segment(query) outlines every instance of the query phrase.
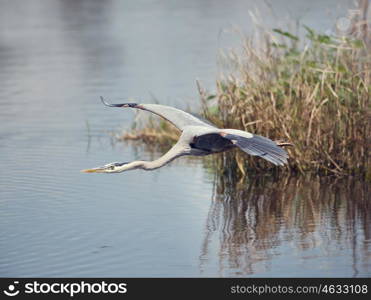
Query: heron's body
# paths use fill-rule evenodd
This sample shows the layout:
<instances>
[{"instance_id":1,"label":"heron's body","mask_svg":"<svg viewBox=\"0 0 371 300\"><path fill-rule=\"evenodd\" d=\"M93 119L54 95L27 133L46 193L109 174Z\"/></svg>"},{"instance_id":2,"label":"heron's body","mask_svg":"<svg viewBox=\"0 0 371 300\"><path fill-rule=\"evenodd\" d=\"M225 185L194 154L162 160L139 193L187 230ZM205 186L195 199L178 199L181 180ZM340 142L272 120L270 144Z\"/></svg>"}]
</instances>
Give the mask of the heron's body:
<instances>
[{"instance_id":1,"label":"heron's body","mask_svg":"<svg viewBox=\"0 0 371 300\"><path fill-rule=\"evenodd\" d=\"M220 129L197 118L190 114L175 108L167 106L155 104L138 104L134 103L114 104L108 104L101 98L102 101L105 105L113 107L130 107L149 111L164 118L175 126L181 131L181 135L178 141L170 150L157 160L151 161L135 161L128 163L111 163L99 168L84 170L84 172L111 173L116 173L136 169L153 170L165 165L178 157L187 155L202 156L225 151L237 147L251 155L259 156L267 160L276 165L284 165L287 161L288 155L277 143L267 138L244 131L233 129Z\"/></svg>"}]
</instances>

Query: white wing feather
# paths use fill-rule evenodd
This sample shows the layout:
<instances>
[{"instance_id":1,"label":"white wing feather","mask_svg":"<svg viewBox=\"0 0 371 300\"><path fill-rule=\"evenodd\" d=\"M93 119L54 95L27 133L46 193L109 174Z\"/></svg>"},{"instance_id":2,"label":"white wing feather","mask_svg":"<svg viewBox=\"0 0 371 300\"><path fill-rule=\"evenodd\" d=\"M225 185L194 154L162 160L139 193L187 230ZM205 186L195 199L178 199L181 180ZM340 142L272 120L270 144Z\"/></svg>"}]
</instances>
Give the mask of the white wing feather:
<instances>
[{"instance_id":1,"label":"white wing feather","mask_svg":"<svg viewBox=\"0 0 371 300\"><path fill-rule=\"evenodd\" d=\"M205 126L209 128L215 127L184 111L171 107L163 105L155 104L138 104L136 108L137 108L149 111L165 119L170 122L179 129L183 131L186 126Z\"/></svg>"}]
</instances>

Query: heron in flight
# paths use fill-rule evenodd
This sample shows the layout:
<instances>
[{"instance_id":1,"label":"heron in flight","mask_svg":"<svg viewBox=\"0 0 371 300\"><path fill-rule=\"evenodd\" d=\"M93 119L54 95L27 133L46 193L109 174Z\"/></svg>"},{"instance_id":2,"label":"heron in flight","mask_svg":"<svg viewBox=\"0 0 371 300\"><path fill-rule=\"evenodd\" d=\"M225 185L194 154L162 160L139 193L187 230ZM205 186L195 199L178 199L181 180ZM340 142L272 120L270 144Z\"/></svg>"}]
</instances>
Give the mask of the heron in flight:
<instances>
[{"instance_id":1,"label":"heron in flight","mask_svg":"<svg viewBox=\"0 0 371 300\"><path fill-rule=\"evenodd\" d=\"M133 103L109 104L101 96L101 100L103 104L110 107L127 108L133 108L148 111L161 117L170 122L181 131L180 137L176 144L166 153L161 157L153 161L147 161L117 162L107 164L101 167L90 169L82 170L82 172L91 173L118 173L135 169L152 170L159 168L179 157L188 155L201 156L222 152L236 147L251 155L261 157L275 165L283 166L287 162L288 154L281 146L291 145L288 143L281 143L275 142L267 138L244 131L233 129L220 129L203 121L188 113L172 107L156 104L141 104Z\"/></svg>"}]
</instances>

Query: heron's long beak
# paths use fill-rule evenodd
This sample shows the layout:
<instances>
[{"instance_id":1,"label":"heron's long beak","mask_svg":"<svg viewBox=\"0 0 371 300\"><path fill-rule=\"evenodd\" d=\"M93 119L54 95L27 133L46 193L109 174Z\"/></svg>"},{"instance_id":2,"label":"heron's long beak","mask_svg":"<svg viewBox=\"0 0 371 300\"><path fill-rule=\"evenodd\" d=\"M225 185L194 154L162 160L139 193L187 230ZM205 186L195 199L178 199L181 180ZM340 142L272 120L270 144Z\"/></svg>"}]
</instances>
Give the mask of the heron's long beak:
<instances>
[{"instance_id":1,"label":"heron's long beak","mask_svg":"<svg viewBox=\"0 0 371 300\"><path fill-rule=\"evenodd\" d=\"M104 173L105 167L99 167L97 168L87 169L81 170L81 172L86 173Z\"/></svg>"}]
</instances>

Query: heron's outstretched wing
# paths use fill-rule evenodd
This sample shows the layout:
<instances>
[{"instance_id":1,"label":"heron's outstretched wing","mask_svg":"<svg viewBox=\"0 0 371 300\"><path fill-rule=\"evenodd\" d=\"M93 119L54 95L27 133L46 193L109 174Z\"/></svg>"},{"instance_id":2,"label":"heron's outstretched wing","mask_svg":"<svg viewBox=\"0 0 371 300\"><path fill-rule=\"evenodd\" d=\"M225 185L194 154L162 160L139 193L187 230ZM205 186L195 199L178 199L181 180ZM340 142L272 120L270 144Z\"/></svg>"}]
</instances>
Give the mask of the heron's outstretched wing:
<instances>
[{"instance_id":1,"label":"heron's outstretched wing","mask_svg":"<svg viewBox=\"0 0 371 300\"><path fill-rule=\"evenodd\" d=\"M115 107L128 107L135 108L148 111L153 113L165 119L170 122L180 130L183 131L184 127L189 126L205 126L213 128L213 126L204 122L192 115L181 110L171 107L163 105L155 104L141 104L133 103L111 104L107 103L101 96L101 100L106 106Z\"/></svg>"},{"instance_id":2,"label":"heron's outstretched wing","mask_svg":"<svg viewBox=\"0 0 371 300\"><path fill-rule=\"evenodd\" d=\"M229 140L235 145L245 152L251 155L261 157L267 160L276 165L280 165L281 166L287 163L288 154L285 150L280 147L273 141L267 138L257 135L252 134L247 132L233 129L221 129L220 135Z\"/></svg>"}]
</instances>

